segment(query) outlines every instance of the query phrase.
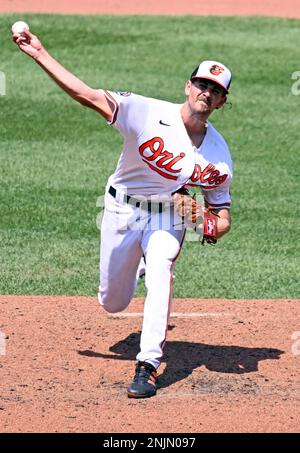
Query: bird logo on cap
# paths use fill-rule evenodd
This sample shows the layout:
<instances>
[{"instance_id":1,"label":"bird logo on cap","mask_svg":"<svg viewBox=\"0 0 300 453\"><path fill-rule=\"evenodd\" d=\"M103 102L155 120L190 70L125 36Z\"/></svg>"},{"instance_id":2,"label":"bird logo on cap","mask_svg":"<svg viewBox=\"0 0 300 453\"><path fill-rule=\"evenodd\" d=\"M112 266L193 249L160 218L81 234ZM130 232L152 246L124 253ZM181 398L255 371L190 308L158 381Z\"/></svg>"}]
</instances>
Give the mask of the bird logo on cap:
<instances>
[{"instance_id":1,"label":"bird logo on cap","mask_svg":"<svg viewBox=\"0 0 300 453\"><path fill-rule=\"evenodd\" d=\"M210 73L217 76L218 75L220 75L224 70L225 69L218 65L213 65L210 69Z\"/></svg>"}]
</instances>

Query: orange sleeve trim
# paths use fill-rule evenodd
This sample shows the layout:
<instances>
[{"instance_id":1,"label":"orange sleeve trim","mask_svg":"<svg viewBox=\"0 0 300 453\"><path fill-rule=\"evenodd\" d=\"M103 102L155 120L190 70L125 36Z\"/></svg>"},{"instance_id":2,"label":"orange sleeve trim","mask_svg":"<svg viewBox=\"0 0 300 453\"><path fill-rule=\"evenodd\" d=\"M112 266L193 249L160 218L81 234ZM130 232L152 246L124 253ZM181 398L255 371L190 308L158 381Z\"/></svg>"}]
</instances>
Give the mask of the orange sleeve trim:
<instances>
[{"instance_id":1,"label":"orange sleeve trim","mask_svg":"<svg viewBox=\"0 0 300 453\"><path fill-rule=\"evenodd\" d=\"M103 90L106 97L109 103L113 105L113 110L112 117L111 121L108 121L108 124L113 125L116 121L119 109L119 106L117 102L113 97L107 90Z\"/></svg>"},{"instance_id":2,"label":"orange sleeve trim","mask_svg":"<svg viewBox=\"0 0 300 453\"><path fill-rule=\"evenodd\" d=\"M227 207L225 208L229 207L228 208L232 205L231 204L230 202L224 203L215 204L217 203L211 203L209 202L205 199L206 202L209 203L210 206L218 208Z\"/></svg>"}]
</instances>

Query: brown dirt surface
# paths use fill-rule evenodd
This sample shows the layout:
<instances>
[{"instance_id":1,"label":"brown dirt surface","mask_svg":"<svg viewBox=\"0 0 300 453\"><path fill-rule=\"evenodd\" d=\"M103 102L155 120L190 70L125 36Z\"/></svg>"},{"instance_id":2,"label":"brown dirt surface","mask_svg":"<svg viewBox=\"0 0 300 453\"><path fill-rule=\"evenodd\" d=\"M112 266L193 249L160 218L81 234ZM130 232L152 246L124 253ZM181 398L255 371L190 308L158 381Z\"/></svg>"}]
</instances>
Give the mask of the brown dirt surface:
<instances>
[{"instance_id":1,"label":"brown dirt surface","mask_svg":"<svg viewBox=\"0 0 300 453\"><path fill-rule=\"evenodd\" d=\"M300 4L299 0L253 0L249 1L239 0L215 0L212 2L207 2L196 0L174 0L171 2L168 0L126 0L126 2L119 0L110 1L104 0L87 0L83 1L79 0L26 0L1 0L0 7L0 11L5 12L29 12L87 14L136 14L140 15L144 14L163 15L253 15L276 16L295 18L300 18Z\"/></svg>"},{"instance_id":2,"label":"brown dirt surface","mask_svg":"<svg viewBox=\"0 0 300 453\"><path fill-rule=\"evenodd\" d=\"M2 296L0 300L0 331L5 334L6 347L0 356L1 389L0 400L0 432L145 432L298 432L300 413L300 384L299 380L300 348L300 300L176 300L170 321L164 361L159 370L159 388L156 397L140 400L127 399L126 389L133 376L142 320L143 301L135 298L127 310L119 314L107 314L98 304L97 299L88 297Z\"/></svg>"}]
</instances>

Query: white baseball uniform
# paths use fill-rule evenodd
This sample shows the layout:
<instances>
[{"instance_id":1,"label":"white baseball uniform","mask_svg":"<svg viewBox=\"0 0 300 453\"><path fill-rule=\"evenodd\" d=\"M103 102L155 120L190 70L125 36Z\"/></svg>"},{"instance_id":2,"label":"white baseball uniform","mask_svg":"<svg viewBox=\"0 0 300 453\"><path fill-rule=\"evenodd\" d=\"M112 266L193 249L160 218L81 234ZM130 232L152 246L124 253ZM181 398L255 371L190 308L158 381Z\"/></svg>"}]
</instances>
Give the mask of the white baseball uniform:
<instances>
[{"instance_id":1,"label":"white baseball uniform","mask_svg":"<svg viewBox=\"0 0 300 453\"><path fill-rule=\"evenodd\" d=\"M230 190L230 186L232 179L232 162L230 152L225 141L219 132L208 121L206 134L200 147L195 149L196 154L194 171L186 186L199 186L206 201L212 208L219 209L225 208L229 209L231 204Z\"/></svg>"},{"instance_id":2,"label":"white baseball uniform","mask_svg":"<svg viewBox=\"0 0 300 453\"><path fill-rule=\"evenodd\" d=\"M123 147L115 173L109 178L105 198L105 208L101 231L99 303L109 312L117 312L125 309L132 299L137 283L137 270L142 257L145 256L145 281L147 292L144 308L144 316L141 340L141 349L136 358L141 361L147 361L157 368L162 358L172 300L172 273L175 261L179 254L184 237L185 229L170 203L171 194L184 185L200 185L208 202L219 207L228 207L230 203L229 187L231 178L231 164L230 155L225 142L215 129L209 124L203 146L197 150L192 144L181 117L181 105L145 97L130 93L119 93L103 91L110 104L114 106L114 113L111 123L124 137Z\"/></svg>"}]
</instances>

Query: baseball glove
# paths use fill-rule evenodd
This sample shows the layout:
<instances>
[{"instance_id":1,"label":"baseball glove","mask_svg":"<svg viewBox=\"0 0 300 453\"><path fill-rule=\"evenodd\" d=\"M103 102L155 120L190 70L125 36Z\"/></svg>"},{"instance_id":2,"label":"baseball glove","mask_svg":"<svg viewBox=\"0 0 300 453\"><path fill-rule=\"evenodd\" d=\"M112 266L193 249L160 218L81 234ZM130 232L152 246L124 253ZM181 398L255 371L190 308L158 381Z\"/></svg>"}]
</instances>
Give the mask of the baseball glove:
<instances>
[{"instance_id":1,"label":"baseball glove","mask_svg":"<svg viewBox=\"0 0 300 453\"><path fill-rule=\"evenodd\" d=\"M191 195L187 189L183 188L172 194L173 201L175 210L182 219L182 223L191 228L202 238L202 245L206 242L210 244L217 244L217 222L218 214L214 212L212 208L203 206Z\"/></svg>"}]
</instances>

